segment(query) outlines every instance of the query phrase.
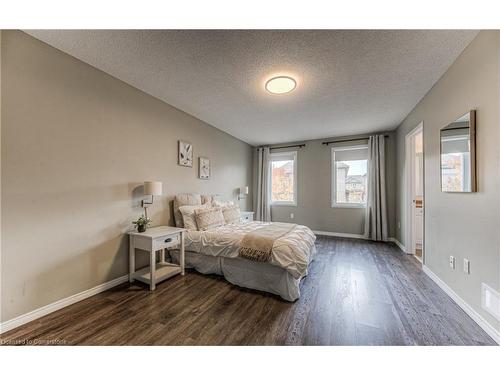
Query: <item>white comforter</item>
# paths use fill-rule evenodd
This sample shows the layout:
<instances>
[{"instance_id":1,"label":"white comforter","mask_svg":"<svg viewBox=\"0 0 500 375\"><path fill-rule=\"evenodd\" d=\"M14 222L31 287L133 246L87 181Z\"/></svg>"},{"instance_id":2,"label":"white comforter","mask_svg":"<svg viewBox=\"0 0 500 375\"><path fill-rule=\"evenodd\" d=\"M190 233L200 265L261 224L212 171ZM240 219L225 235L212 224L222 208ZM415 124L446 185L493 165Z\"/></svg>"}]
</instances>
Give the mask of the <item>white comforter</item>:
<instances>
[{"instance_id":1,"label":"white comforter","mask_svg":"<svg viewBox=\"0 0 500 375\"><path fill-rule=\"evenodd\" d=\"M269 224L265 222L254 221L249 223L239 223L229 224L207 231L194 231L190 230L187 232L185 245L187 251L200 253L205 255L218 256L233 258L238 257L241 240L245 234ZM316 238L313 232L306 226L297 225L292 231L275 241L272 252L270 263L287 270L295 279L303 277L307 274L307 267L314 257L316 249L314 243Z\"/></svg>"}]
</instances>

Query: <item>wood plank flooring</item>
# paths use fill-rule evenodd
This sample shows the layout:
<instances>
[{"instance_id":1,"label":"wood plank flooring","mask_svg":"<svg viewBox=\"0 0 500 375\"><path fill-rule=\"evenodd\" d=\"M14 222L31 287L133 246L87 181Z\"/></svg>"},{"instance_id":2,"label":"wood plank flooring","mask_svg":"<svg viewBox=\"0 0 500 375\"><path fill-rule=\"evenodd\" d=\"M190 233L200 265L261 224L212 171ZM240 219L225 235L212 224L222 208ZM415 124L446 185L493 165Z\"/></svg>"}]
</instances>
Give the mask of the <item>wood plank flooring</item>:
<instances>
[{"instance_id":1,"label":"wood plank flooring","mask_svg":"<svg viewBox=\"0 0 500 375\"><path fill-rule=\"evenodd\" d=\"M0 336L3 345L27 344L78 345L495 345L494 341L473 321L431 280L422 272L420 263L412 256L405 255L393 245L352 239L317 237L318 254L301 286L301 298L294 303L284 301L278 297L233 286L221 277L202 275L191 270L185 277L177 276L158 285L156 292L149 292L145 285L127 283L34 321Z\"/></svg>"}]
</instances>

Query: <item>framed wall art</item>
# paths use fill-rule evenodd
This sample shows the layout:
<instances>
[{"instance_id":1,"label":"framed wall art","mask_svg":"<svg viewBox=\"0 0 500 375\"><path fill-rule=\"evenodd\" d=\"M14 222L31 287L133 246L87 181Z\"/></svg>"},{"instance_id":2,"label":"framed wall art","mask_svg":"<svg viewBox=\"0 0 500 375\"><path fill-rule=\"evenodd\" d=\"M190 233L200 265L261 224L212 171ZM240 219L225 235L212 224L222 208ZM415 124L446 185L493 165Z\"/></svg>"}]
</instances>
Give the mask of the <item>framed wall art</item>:
<instances>
[{"instance_id":1,"label":"framed wall art","mask_svg":"<svg viewBox=\"0 0 500 375\"><path fill-rule=\"evenodd\" d=\"M178 163L180 166L191 167L193 166L193 148L191 144L184 141L179 140L178 145Z\"/></svg>"},{"instance_id":2,"label":"framed wall art","mask_svg":"<svg viewBox=\"0 0 500 375\"><path fill-rule=\"evenodd\" d=\"M203 157L199 157L199 178L202 179L209 179L210 177L210 160L207 158Z\"/></svg>"}]
</instances>

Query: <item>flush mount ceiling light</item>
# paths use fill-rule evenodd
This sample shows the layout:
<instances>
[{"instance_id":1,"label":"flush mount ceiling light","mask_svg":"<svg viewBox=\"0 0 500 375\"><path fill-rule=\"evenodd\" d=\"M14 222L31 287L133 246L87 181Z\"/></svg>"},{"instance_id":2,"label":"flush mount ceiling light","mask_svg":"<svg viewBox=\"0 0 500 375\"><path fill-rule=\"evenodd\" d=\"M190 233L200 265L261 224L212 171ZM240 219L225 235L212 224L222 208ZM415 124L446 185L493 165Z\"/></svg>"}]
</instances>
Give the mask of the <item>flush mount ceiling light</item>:
<instances>
[{"instance_id":1,"label":"flush mount ceiling light","mask_svg":"<svg viewBox=\"0 0 500 375\"><path fill-rule=\"evenodd\" d=\"M297 83L294 79L288 76L278 76L270 79L266 82L265 87L267 91L273 94L284 94L288 93L292 91L296 88Z\"/></svg>"}]
</instances>

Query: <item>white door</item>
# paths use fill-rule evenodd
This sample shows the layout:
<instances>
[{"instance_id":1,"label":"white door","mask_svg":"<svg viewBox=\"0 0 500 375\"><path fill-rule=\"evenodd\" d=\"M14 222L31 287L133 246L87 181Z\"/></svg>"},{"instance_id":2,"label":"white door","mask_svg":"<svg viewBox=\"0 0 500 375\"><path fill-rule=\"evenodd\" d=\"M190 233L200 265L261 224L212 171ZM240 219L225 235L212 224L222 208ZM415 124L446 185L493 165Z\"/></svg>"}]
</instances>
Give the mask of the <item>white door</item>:
<instances>
[{"instance_id":1,"label":"white door","mask_svg":"<svg viewBox=\"0 0 500 375\"><path fill-rule=\"evenodd\" d=\"M413 254L421 261L423 260L424 234L424 160L423 137L423 122L411 132L406 137L405 167L406 171L405 188L406 225L405 245L406 253Z\"/></svg>"}]
</instances>

